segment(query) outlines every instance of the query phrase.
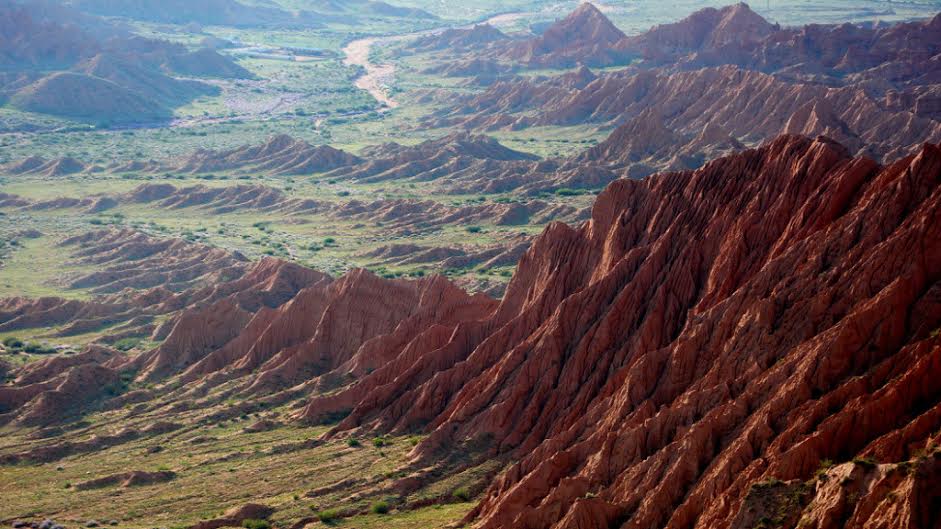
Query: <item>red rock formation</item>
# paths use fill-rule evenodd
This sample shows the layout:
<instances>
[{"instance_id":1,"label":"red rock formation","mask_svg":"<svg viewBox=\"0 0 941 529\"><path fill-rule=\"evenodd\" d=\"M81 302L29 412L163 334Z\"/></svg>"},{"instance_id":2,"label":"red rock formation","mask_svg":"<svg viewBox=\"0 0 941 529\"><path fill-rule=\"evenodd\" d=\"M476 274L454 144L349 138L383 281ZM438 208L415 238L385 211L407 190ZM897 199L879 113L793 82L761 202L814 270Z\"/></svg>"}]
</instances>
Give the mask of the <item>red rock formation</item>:
<instances>
[{"instance_id":1,"label":"red rock formation","mask_svg":"<svg viewBox=\"0 0 941 529\"><path fill-rule=\"evenodd\" d=\"M667 60L681 53L707 52L720 53L728 53L732 50L748 49L758 44L780 28L772 25L751 10L747 4L740 3L717 9L708 7L694 13L678 22L657 26L640 35L628 38L626 44L627 49L653 60Z\"/></svg>"},{"instance_id":2,"label":"red rock formation","mask_svg":"<svg viewBox=\"0 0 941 529\"><path fill-rule=\"evenodd\" d=\"M257 368L250 382L252 391L266 390L295 384L333 372L341 379L350 375L360 376L392 359L420 333L429 327L449 328L462 321L486 318L496 303L485 295L469 296L440 276L414 281L384 280L364 270L356 270L328 285L303 292L297 298L270 317L270 322L244 356L233 367L244 372Z\"/></svg>"},{"instance_id":3,"label":"red rock formation","mask_svg":"<svg viewBox=\"0 0 941 529\"><path fill-rule=\"evenodd\" d=\"M774 74L783 78L822 82L839 86L865 82L870 91L881 93L897 85L917 85L937 83L941 74L941 62L935 58L941 51L941 44L937 37L941 27L941 15L928 20L870 27L849 24L835 25L810 25L796 28L782 29L768 23L743 3L720 9L706 8L676 23L658 26L643 34L627 38L623 47L626 51L643 57L649 65L668 64L683 68L731 64Z\"/></svg>"},{"instance_id":4,"label":"red rock formation","mask_svg":"<svg viewBox=\"0 0 941 529\"><path fill-rule=\"evenodd\" d=\"M226 511L221 517L203 521L192 526L188 529L216 529L222 527L237 527L241 525L244 520L257 520L269 518L273 514L274 509L264 505L248 503L240 507L234 507Z\"/></svg>"},{"instance_id":5,"label":"red rock formation","mask_svg":"<svg viewBox=\"0 0 941 529\"><path fill-rule=\"evenodd\" d=\"M76 484L76 490L89 490L118 485L124 488L138 486L160 483L172 480L177 476L173 471L157 471L153 472L141 471L130 471L81 482Z\"/></svg>"},{"instance_id":6,"label":"red rock formation","mask_svg":"<svg viewBox=\"0 0 941 529\"><path fill-rule=\"evenodd\" d=\"M412 42L409 47L410 52L422 52L442 50L469 50L484 47L496 42L506 40L508 37L496 28L488 24L476 24L472 27L448 29L439 33L421 37Z\"/></svg>"},{"instance_id":7,"label":"red rock formation","mask_svg":"<svg viewBox=\"0 0 941 529\"><path fill-rule=\"evenodd\" d=\"M576 229L553 223L525 255L501 305L489 320L467 323L425 341L338 394L312 400L302 415L313 420L356 404L336 431L359 426L397 432L423 428L431 434L414 452L419 461L432 464L464 443L485 449L487 456L517 459L489 489L474 516L481 527L731 527L741 514L751 486L764 479L809 480L822 459L845 461L861 454L885 463L904 462L935 441L941 424L941 392L934 382L941 373L941 275L941 148L931 144L885 168L868 159L853 157L831 140L784 136L761 148L711 162L698 171L656 175L642 181L617 180L596 200L591 221ZM923 521L937 515L936 479L916 477L890 498L885 487L860 488L851 503L839 502L851 519L883 526L931 527ZM832 495L820 481L808 495L816 527L830 527L847 516L821 518ZM926 477L937 468L925 462Z\"/></svg>"},{"instance_id":8,"label":"red rock formation","mask_svg":"<svg viewBox=\"0 0 941 529\"><path fill-rule=\"evenodd\" d=\"M112 396L119 384L118 376L116 372L95 362L86 362L72 366L43 381L9 387L5 386L0 387L0 422L6 422L12 419L23 425L45 425L54 424L67 419L86 405L97 400Z\"/></svg>"},{"instance_id":9,"label":"red rock formation","mask_svg":"<svg viewBox=\"0 0 941 529\"><path fill-rule=\"evenodd\" d=\"M888 108L880 99L868 95L863 87L829 88L821 85L789 82L774 76L731 66L677 72L628 70L599 76L583 86L573 85L561 77L549 80L516 80L497 83L488 89L429 119L429 124L482 129L519 128L536 125L570 125L587 122L621 124L605 141L580 157L581 161L608 162L623 167L639 164L650 169L681 169L698 167L705 160L741 149L740 143L753 144L783 133L832 136L856 153L889 160L906 155L924 142L941 142L941 126L924 104L921 116L912 112L917 101L930 101L930 91L906 99L899 95ZM642 150L634 147L640 142L647 144Z\"/></svg>"},{"instance_id":10,"label":"red rock formation","mask_svg":"<svg viewBox=\"0 0 941 529\"><path fill-rule=\"evenodd\" d=\"M79 173L84 171L88 168L83 162L71 157L65 157L47 161L39 157L30 157L20 161L11 163L3 168L5 173L13 175L32 175L46 177L53 177L64 176Z\"/></svg>"},{"instance_id":11,"label":"red rock formation","mask_svg":"<svg viewBox=\"0 0 941 529\"><path fill-rule=\"evenodd\" d=\"M313 146L304 141L285 135L275 135L260 145L246 145L223 151L200 149L184 157L155 161L116 162L107 168L114 172L135 172L158 173L173 172L194 174L237 170L261 172L266 174L283 175L312 174L361 163L361 159L353 155L326 145ZM71 158L65 158L49 161L36 157L31 157L5 165L2 172L14 175L53 176L103 170ZM131 81L124 81L118 76L127 76L156 90L157 81L149 80L149 72L127 72L128 66L116 66L99 58L86 64L86 69L97 77L114 78L116 83L128 85ZM180 91L174 87L163 91L174 93Z\"/></svg>"},{"instance_id":12,"label":"red rock formation","mask_svg":"<svg viewBox=\"0 0 941 529\"><path fill-rule=\"evenodd\" d=\"M330 172L329 177L346 178L362 182L376 182L409 178L421 181L434 181L441 192L458 194L475 193L495 193L516 190L524 194L534 194L559 187L594 188L601 187L615 178L615 174L603 168L591 165L565 166L554 161L538 161L535 156L506 148L487 136L457 133L434 140L430 140L415 146L407 147L395 144L382 145L363 153L368 161L363 164Z\"/></svg>"},{"instance_id":13,"label":"red rock formation","mask_svg":"<svg viewBox=\"0 0 941 529\"><path fill-rule=\"evenodd\" d=\"M499 54L500 58L507 59L525 64L531 67L570 67L580 63L590 66L608 66L625 62L627 56L619 49L625 38L624 34L591 3L585 2L569 15L546 29L542 35L526 41L508 46L506 50Z\"/></svg>"},{"instance_id":14,"label":"red rock formation","mask_svg":"<svg viewBox=\"0 0 941 529\"><path fill-rule=\"evenodd\" d=\"M235 169L257 171L273 174L289 175L322 172L357 163L359 158L343 151L327 146L313 146L305 142L286 135L275 135L263 144L255 146L247 145L226 151L199 150L179 162L170 162L169 170L192 173L203 173L217 171L226 171Z\"/></svg>"}]
</instances>

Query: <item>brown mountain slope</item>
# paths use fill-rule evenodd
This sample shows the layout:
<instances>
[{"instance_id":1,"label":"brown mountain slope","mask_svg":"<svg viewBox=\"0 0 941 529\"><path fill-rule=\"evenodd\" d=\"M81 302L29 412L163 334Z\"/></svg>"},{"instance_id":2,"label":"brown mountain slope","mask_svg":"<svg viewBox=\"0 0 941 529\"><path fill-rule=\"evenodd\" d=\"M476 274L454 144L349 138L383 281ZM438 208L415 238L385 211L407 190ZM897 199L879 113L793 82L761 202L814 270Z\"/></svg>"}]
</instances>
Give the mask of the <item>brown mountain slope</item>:
<instances>
[{"instance_id":1,"label":"brown mountain slope","mask_svg":"<svg viewBox=\"0 0 941 529\"><path fill-rule=\"evenodd\" d=\"M10 100L10 105L25 111L56 115L85 120L114 123L165 120L172 116L171 110L111 81L92 76L68 72L61 72L47 76L17 92Z\"/></svg>"},{"instance_id":2,"label":"brown mountain slope","mask_svg":"<svg viewBox=\"0 0 941 529\"><path fill-rule=\"evenodd\" d=\"M48 20L37 19L29 8L14 2L6 1L0 3L0 66L5 69L35 67L67 67L82 57L96 52L100 47L99 42L93 37L74 25L64 26Z\"/></svg>"},{"instance_id":3,"label":"brown mountain slope","mask_svg":"<svg viewBox=\"0 0 941 529\"><path fill-rule=\"evenodd\" d=\"M658 26L643 34L625 39L622 48L627 52L643 58L648 66L662 64L683 69L724 64L734 64L787 78L821 82L836 86L866 82L871 91L880 93L893 87L937 83L941 77L941 41L937 38L941 27L941 15L928 20L870 27L850 24L832 25L813 24L801 27L783 29L768 23L743 3L717 10L712 8L703 9L676 23Z\"/></svg>"},{"instance_id":4,"label":"brown mountain slope","mask_svg":"<svg viewBox=\"0 0 941 529\"><path fill-rule=\"evenodd\" d=\"M627 38L599 9L589 2L585 2L567 16L555 22L539 35L523 39L512 39L488 25L479 25L469 29L455 29L413 40L407 47L399 49L399 53L436 52L440 63L427 69L427 73L455 76L481 75L486 76L507 73L518 68L567 68L582 64L593 66L610 66L629 62L631 55L623 50ZM454 53L464 53L463 60L455 61Z\"/></svg>"},{"instance_id":5,"label":"brown mountain slope","mask_svg":"<svg viewBox=\"0 0 941 529\"><path fill-rule=\"evenodd\" d=\"M917 472L883 487L863 485L936 443L941 422L941 389L933 382L941 373L939 274L941 267L941 149L932 145L885 168L868 159L850 158L845 149L829 140L784 136L761 148L714 161L696 172L662 174L642 181L618 180L597 199L591 221L578 229L552 224L525 255L500 307L489 321L468 324L405 360L391 362L338 395L312 400L302 415L313 420L358 402L336 432L358 427L390 431L427 430L431 434L415 451L418 461L434 466L443 454L484 449L487 456L519 459L489 489L474 516L482 527L741 527L758 494L774 500L791 490L763 489L757 483L769 480L810 480L822 460L846 461L862 454L887 465L862 467L835 492L827 481L810 482L804 503L791 503L787 514L817 520L815 527L835 527L847 518L881 527L931 527L923 521L937 519L936 484L939 459L916 460ZM842 491L838 507L826 495Z\"/></svg>"},{"instance_id":6,"label":"brown mountain slope","mask_svg":"<svg viewBox=\"0 0 941 529\"><path fill-rule=\"evenodd\" d=\"M112 82L133 94L144 99L151 105L170 108L190 101L200 96L218 94L218 88L204 83L188 80L180 80L169 76L162 72L140 66L142 59L138 57L123 57L108 53L102 53L83 61L72 69L95 80L104 80ZM128 110L121 113L132 119L136 119L140 115L140 111Z\"/></svg>"},{"instance_id":7,"label":"brown mountain slope","mask_svg":"<svg viewBox=\"0 0 941 529\"><path fill-rule=\"evenodd\" d=\"M746 49L759 43L780 28L772 25L754 12L743 2L718 9L709 7L698 11L675 23L659 25L638 36L627 39L627 48L651 59L673 57L681 53L690 53L733 49Z\"/></svg>"},{"instance_id":8,"label":"brown mountain slope","mask_svg":"<svg viewBox=\"0 0 941 529\"><path fill-rule=\"evenodd\" d=\"M96 17L84 15L65 6L43 2L18 3L0 2L0 67L10 72L0 78L0 98L22 110L100 123L144 123L169 119L172 115L171 109L203 95L218 94L220 88L203 82L177 79L173 76L248 78L253 75L229 58L209 49L190 50L183 45L129 35L126 30Z\"/></svg>"},{"instance_id":9,"label":"brown mountain slope","mask_svg":"<svg viewBox=\"0 0 941 529\"><path fill-rule=\"evenodd\" d=\"M530 67L570 67L580 63L590 66L607 66L624 62L628 57L619 49L626 36L592 4L586 1L569 15L551 26L541 35L532 39L510 45L496 56L500 58L524 64Z\"/></svg>"},{"instance_id":10,"label":"brown mountain slope","mask_svg":"<svg viewBox=\"0 0 941 529\"><path fill-rule=\"evenodd\" d=\"M169 170L191 173L199 173L237 169L262 171L273 174L306 174L326 171L360 162L358 157L326 145L313 146L304 141L283 134L273 136L260 145L247 145L224 151L200 150L179 161L173 160L168 162Z\"/></svg>"},{"instance_id":11,"label":"brown mountain slope","mask_svg":"<svg viewBox=\"0 0 941 529\"><path fill-rule=\"evenodd\" d=\"M585 156L597 161L605 158L623 166L639 163L655 169L681 169L697 167L702 161L734 150L737 142L753 144L783 133L826 135L840 141L855 154L866 154L880 160L896 159L918 148L921 143L941 141L941 124L929 109L930 93L906 98L895 92L892 99L870 96L863 87L828 87L815 84L789 82L774 76L733 66L724 66L679 72L630 69L591 78L582 73L578 78L591 80L579 87L573 73L549 79L517 79L494 84L487 90L439 113L427 122L431 125L461 126L470 129L513 129L546 125L570 125L587 122L621 124L608 140ZM640 126L637 121L658 120L674 137L660 146L665 150L631 158L620 153L627 144L619 137ZM704 137L705 129L724 133ZM914 112L919 101L923 101L921 114Z\"/></svg>"},{"instance_id":12,"label":"brown mountain slope","mask_svg":"<svg viewBox=\"0 0 941 529\"><path fill-rule=\"evenodd\" d=\"M408 50L412 52L433 51L446 49L451 50L467 50L485 47L495 42L499 42L508 38L505 34L489 24L478 24L470 28L453 28L434 34L421 37L413 41Z\"/></svg>"}]
</instances>

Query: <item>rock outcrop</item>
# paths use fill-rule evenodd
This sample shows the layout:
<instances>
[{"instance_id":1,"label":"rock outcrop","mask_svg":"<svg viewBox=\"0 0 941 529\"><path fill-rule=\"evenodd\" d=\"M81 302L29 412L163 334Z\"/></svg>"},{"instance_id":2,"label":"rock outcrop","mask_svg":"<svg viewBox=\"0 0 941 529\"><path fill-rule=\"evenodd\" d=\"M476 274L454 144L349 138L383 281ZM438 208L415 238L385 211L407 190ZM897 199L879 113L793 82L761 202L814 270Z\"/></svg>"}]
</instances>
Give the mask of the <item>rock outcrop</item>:
<instances>
[{"instance_id":1,"label":"rock outcrop","mask_svg":"<svg viewBox=\"0 0 941 529\"><path fill-rule=\"evenodd\" d=\"M470 28L458 28L448 29L439 33L420 37L411 43L409 50L413 52L422 52L444 50L471 50L481 48L508 39L506 35L494 27L488 24L477 24Z\"/></svg>"},{"instance_id":2,"label":"rock outcrop","mask_svg":"<svg viewBox=\"0 0 941 529\"><path fill-rule=\"evenodd\" d=\"M280 175L308 174L328 171L336 168L355 164L360 161L356 156L328 146L313 146L305 142L286 135L277 135L268 139L265 143L255 146L247 145L225 151L200 150L178 162L172 162L167 169L178 172L191 173L202 173L235 170L248 170Z\"/></svg>"},{"instance_id":3,"label":"rock outcrop","mask_svg":"<svg viewBox=\"0 0 941 529\"><path fill-rule=\"evenodd\" d=\"M626 37L598 8L589 2L585 2L565 18L554 23L539 36L522 42L510 45L497 56L501 58L524 64L530 67L571 67L581 63L590 66L608 66L624 63L629 57L620 50Z\"/></svg>"},{"instance_id":4,"label":"rock outcrop","mask_svg":"<svg viewBox=\"0 0 941 529\"><path fill-rule=\"evenodd\" d=\"M342 167L354 166L364 162L359 157L326 145L312 145L304 141L285 135L276 135L257 145L246 145L226 150L199 149L185 156L158 161L150 160L119 161L103 168L71 158L64 158L48 161L38 157L31 157L4 165L1 172L13 175L40 176L50 176L107 170L114 173L130 172L152 174L178 173L189 174L204 174L217 172L248 171L274 175L296 175L322 173ZM176 97L167 93L168 98Z\"/></svg>"},{"instance_id":5,"label":"rock outcrop","mask_svg":"<svg viewBox=\"0 0 941 529\"><path fill-rule=\"evenodd\" d=\"M938 96L941 18L888 25L814 25L783 29L766 21L742 3L718 9L708 7L678 22L659 26L637 36L625 37L596 9L587 3L536 40L500 44L518 53L496 57L495 46L484 50L461 52L456 61L428 68L432 72L475 77L467 82L485 85L484 91L459 94L446 90L429 91L422 99L443 105L422 122L427 127L459 127L469 131L520 130L535 126L568 126L590 124L621 127L605 143L579 159L615 167L630 176L643 176L654 171L693 169L712 158L763 142L780 134L826 135L846 145L854 153L885 161L908 155L925 142L941 142L941 100ZM587 67L551 77L507 75L515 69L530 64L575 66L577 62L562 60L571 48L577 56L608 58L599 63L606 66L617 57L641 59L622 70L595 75ZM624 137L650 132L654 137L623 142ZM464 65L489 65L487 69L453 68Z\"/></svg>"},{"instance_id":6,"label":"rock outcrop","mask_svg":"<svg viewBox=\"0 0 941 529\"><path fill-rule=\"evenodd\" d=\"M941 26L941 15L932 19L887 25L880 24L869 26L849 24L831 25L817 24L785 29L770 24L742 3L720 9L705 8L676 23L658 26L640 35L627 38L623 47L627 52L643 58L649 66L668 64L675 68L687 69L726 64L731 64L772 74L786 79L818 82L836 86L864 83L871 92L880 94L891 87L938 83L940 62L936 58L941 49L937 36Z\"/></svg>"},{"instance_id":7,"label":"rock outcrop","mask_svg":"<svg viewBox=\"0 0 941 529\"><path fill-rule=\"evenodd\" d=\"M590 222L577 229L553 223L525 254L501 304L489 319L467 323L392 360L339 393L313 399L300 415L312 421L354 405L333 432L359 428L396 432L424 430L431 434L415 449L416 460L432 466L453 450L515 460L485 494L473 517L481 527L727 527L746 519L749 490L768 480L811 480L822 461L871 458L882 464L923 465L927 476L935 472L931 457L941 423L941 393L934 381L941 373L939 280L941 257L941 148L927 143L919 152L884 167L869 159L851 157L845 148L828 139L782 136L762 147L710 162L697 171L654 175L642 181L618 180L598 197ZM858 487L849 503L834 497L829 482L816 482L791 513L829 528L846 519L920 527L937 512L931 477L919 477L905 485ZM844 515L825 515L831 502L838 502Z\"/></svg>"},{"instance_id":8,"label":"rock outcrop","mask_svg":"<svg viewBox=\"0 0 941 529\"><path fill-rule=\"evenodd\" d=\"M432 126L457 126L473 130L520 129L531 126L559 125L568 126L581 123L615 124L619 126L605 142L582 156L582 160L609 161L619 166L641 163L656 170L696 168L709 159L741 149L741 144L755 144L780 134L829 135L855 152L887 161L906 155L925 142L941 142L941 124L923 102L921 113L913 112L917 102L930 100L930 93L903 95L897 92L891 107L882 99L868 95L863 87L832 87L783 80L775 76L734 66L720 66L680 72L628 70L600 75L579 85L570 73L556 78L516 79L498 82L482 93L467 98L427 119ZM652 126L662 148L639 155L627 153L625 137ZM656 140L638 137L630 142Z\"/></svg>"}]
</instances>

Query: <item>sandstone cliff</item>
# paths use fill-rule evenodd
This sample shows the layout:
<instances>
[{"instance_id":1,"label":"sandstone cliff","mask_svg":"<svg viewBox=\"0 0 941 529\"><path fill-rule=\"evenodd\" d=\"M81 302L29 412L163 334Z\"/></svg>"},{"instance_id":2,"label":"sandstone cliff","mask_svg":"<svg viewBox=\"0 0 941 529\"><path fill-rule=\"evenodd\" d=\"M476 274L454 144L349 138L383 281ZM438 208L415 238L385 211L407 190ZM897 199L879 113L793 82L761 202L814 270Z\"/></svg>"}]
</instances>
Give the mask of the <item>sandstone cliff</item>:
<instances>
[{"instance_id":1,"label":"sandstone cliff","mask_svg":"<svg viewBox=\"0 0 941 529\"><path fill-rule=\"evenodd\" d=\"M473 518L483 527L731 527L758 482L811 479L823 460L846 461L862 455L884 464L904 463L934 449L941 420L941 394L933 381L941 372L939 283L941 192L941 150L933 144L888 166L852 156L832 140L784 136L759 149L716 160L696 171L614 182L597 200L591 221L578 229L552 224L525 255L501 305L489 320L460 326L448 337L372 373L339 395L313 399L303 414L311 420L356 401L356 406L334 431L363 428L393 431L426 430L431 435L415 449L416 460L433 465L442 453L483 446L485 456L518 459L489 489ZM860 488L839 507L862 525L922 527L938 513L930 478L938 463L929 457L923 472L891 496L882 488ZM838 526L813 506L832 502L825 482L813 482L808 505L793 505L824 528Z\"/></svg>"}]
</instances>

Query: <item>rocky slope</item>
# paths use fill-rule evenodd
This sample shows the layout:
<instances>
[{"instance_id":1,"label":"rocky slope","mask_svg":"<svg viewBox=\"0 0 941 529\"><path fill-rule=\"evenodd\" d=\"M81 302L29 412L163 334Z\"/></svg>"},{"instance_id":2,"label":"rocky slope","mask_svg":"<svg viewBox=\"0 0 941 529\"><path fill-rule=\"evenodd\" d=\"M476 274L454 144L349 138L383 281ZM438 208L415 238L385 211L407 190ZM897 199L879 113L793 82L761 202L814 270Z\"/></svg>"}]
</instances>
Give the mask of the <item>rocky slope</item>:
<instances>
[{"instance_id":1,"label":"rocky slope","mask_svg":"<svg viewBox=\"0 0 941 529\"><path fill-rule=\"evenodd\" d=\"M401 54L430 53L436 65L426 68L425 73L450 76L492 76L509 73L518 69L569 68L581 64L600 67L627 64L632 56L624 50L626 36L591 3L585 2L567 16L554 22L540 34L527 38L511 37L486 24L467 29L452 29L438 34L421 37L396 51Z\"/></svg>"},{"instance_id":2,"label":"rocky slope","mask_svg":"<svg viewBox=\"0 0 941 529\"><path fill-rule=\"evenodd\" d=\"M225 150L199 149L187 155L160 160L141 160L117 161L105 167L93 165L73 158L59 158L50 161L36 156L16 161L1 167L3 174L48 177L84 172L90 173L108 171L116 173L129 172L150 174L165 173L203 174L217 172L240 171L261 173L273 175L291 175L321 173L341 167L359 164L363 162L359 157L327 145L312 145L304 141L285 135L274 135L261 144L242 146ZM65 161L69 169L67 173L55 169Z\"/></svg>"},{"instance_id":3,"label":"rocky slope","mask_svg":"<svg viewBox=\"0 0 941 529\"><path fill-rule=\"evenodd\" d=\"M783 78L818 82L837 86L862 83L875 93L902 86L938 83L941 46L937 38L941 25L941 15L928 20L870 27L849 24L835 25L813 25L783 29L769 24L743 4L718 9L706 8L676 23L659 26L643 34L627 39L625 49L652 64L669 64L682 69L723 64L732 64L773 74Z\"/></svg>"},{"instance_id":4,"label":"rocky slope","mask_svg":"<svg viewBox=\"0 0 941 529\"><path fill-rule=\"evenodd\" d=\"M626 36L592 4L586 1L569 15L553 24L537 37L522 42L509 45L506 49L498 52L497 58L532 67L570 67L580 63L590 66L607 66L624 63L628 57L620 50Z\"/></svg>"},{"instance_id":5,"label":"rocky slope","mask_svg":"<svg viewBox=\"0 0 941 529\"><path fill-rule=\"evenodd\" d=\"M769 23L750 9L746 3L739 3L718 9L710 7L702 9L675 23L660 25L653 28L640 35L627 39L626 46L628 50L641 56L648 60L665 62L678 59L686 54L707 55L734 54L732 59L740 59L742 54L747 52L782 28Z\"/></svg>"},{"instance_id":6,"label":"rocky slope","mask_svg":"<svg viewBox=\"0 0 941 529\"><path fill-rule=\"evenodd\" d=\"M577 230L555 223L531 246L493 317L427 344L420 354L389 363L340 394L312 399L302 415L310 420L355 404L335 432L358 428L392 431L426 430L431 435L415 449L417 459L433 467L443 454L461 452L518 459L486 492L474 518L481 527L748 527L752 509L786 501L791 487L807 486L785 514L814 521L814 527L838 527L845 519L861 525L923 527L938 515L934 494L939 458L918 458L926 447L931 454L941 422L941 395L932 380L941 373L939 282L941 193L941 149L933 144L886 167L849 153L831 140L784 136L761 148L711 162L696 172L661 174L642 181L620 180L597 199L591 221ZM812 480L822 460L846 461L862 455L880 462L842 465Z\"/></svg>"},{"instance_id":7,"label":"rocky slope","mask_svg":"<svg viewBox=\"0 0 941 529\"><path fill-rule=\"evenodd\" d=\"M10 104L20 110L104 123L122 123L128 121L150 122L169 119L172 115L171 110L115 83L95 77L68 72L60 72L42 78L35 83L20 90L10 99Z\"/></svg>"},{"instance_id":8,"label":"rocky slope","mask_svg":"<svg viewBox=\"0 0 941 529\"><path fill-rule=\"evenodd\" d=\"M432 103L448 102L422 122L425 127L459 127L469 130L520 130L535 126L568 126L592 123L600 127L619 126L607 143L581 159L604 163L604 158L633 175L644 175L656 170L694 169L708 159L783 134L827 135L843 143L855 153L886 161L906 155L922 143L941 141L938 85L932 69L938 50L936 36L941 18L874 28L858 26L811 26L785 30L767 23L742 3L720 9L706 8L679 22L655 28L638 36L618 40L610 47L647 58L623 70L596 75L585 67L555 76L515 76L488 80L486 89L461 95L425 94L424 99ZM912 57L920 57L919 65L909 64ZM464 56L479 58L481 54L468 53Z\"/></svg>"},{"instance_id":9,"label":"rocky slope","mask_svg":"<svg viewBox=\"0 0 941 529\"><path fill-rule=\"evenodd\" d=\"M470 28L451 28L439 33L421 37L411 42L408 48L410 52L424 52L444 50L461 51L471 50L488 46L494 43L509 39L506 35L494 27L488 24L477 24Z\"/></svg>"},{"instance_id":10,"label":"rocky slope","mask_svg":"<svg viewBox=\"0 0 941 529\"><path fill-rule=\"evenodd\" d=\"M76 256L99 265L101 270L74 278L72 286L90 288L100 295L92 301L68 301L55 298L32 300L17 298L0 301L0 325L5 332L28 327L60 325L59 336L111 326L104 337L77 355L51 357L16 370L13 385L0 388L0 422L42 426L56 424L91 406L113 406L112 398L127 402L148 401L157 394L146 392L125 394L128 381L159 382L172 378L188 383L171 402L187 401L226 381L238 379L238 390L247 395L267 394L301 382L312 389L333 387L377 368L396 347L405 347L414 336L432 329L439 333L464 321L488 317L497 303L484 294L470 296L439 276L413 281L383 279L359 269L337 279L275 258L247 264L225 252L178 241L160 241L126 231L93 233L64 243L82 248ZM125 336L143 336L159 342L160 346L128 356L106 346Z\"/></svg>"},{"instance_id":11,"label":"rocky slope","mask_svg":"<svg viewBox=\"0 0 941 529\"><path fill-rule=\"evenodd\" d=\"M328 171L336 168L355 164L361 161L358 157L326 145L313 146L303 141L284 135L275 135L260 145L247 145L225 151L200 150L178 161L172 160L165 166L166 170L188 173L203 173L217 171L240 170L261 172L280 175L308 174Z\"/></svg>"},{"instance_id":12,"label":"rocky slope","mask_svg":"<svg viewBox=\"0 0 941 529\"><path fill-rule=\"evenodd\" d=\"M576 167L552 160L539 160L533 155L506 148L490 137L463 133L456 133L434 140L429 140L415 146L403 146L395 144L382 145L363 152L365 163L337 169L327 174L331 177L342 178L364 183L409 179L433 183L438 191L449 194L496 193L514 190L524 195L534 195L542 191L563 187L582 188L599 188L616 177L614 173L604 168L592 165Z\"/></svg>"},{"instance_id":13,"label":"rocky slope","mask_svg":"<svg viewBox=\"0 0 941 529\"><path fill-rule=\"evenodd\" d=\"M59 245L67 256L65 266L76 270L63 275L61 286L68 289L85 289L93 298L85 300L51 297L35 299L25 298L7 298L0 301L0 333L32 328L53 328L52 336L64 337L107 329L106 344L124 337L150 337L162 341L180 310L212 303L242 290L257 290L239 299L241 304L255 310L262 305L277 305L287 300L305 283L319 275L300 266L271 259L252 263L239 254L178 239L158 239L130 229L92 231L65 240Z\"/></svg>"},{"instance_id":14,"label":"rocky slope","mask_svg":"<svg viewBox=\"0 0 941 529\"><path fill-rule=\"evenodd\" d=\"M95 53L100 47L99 41L76 25L61 25L52 20L37 19L29 9L12 2L4 2L0 7L0 64L4 69L53 66L66 67L74 63L84 56Z\"/></svg>"}]
</instances>

